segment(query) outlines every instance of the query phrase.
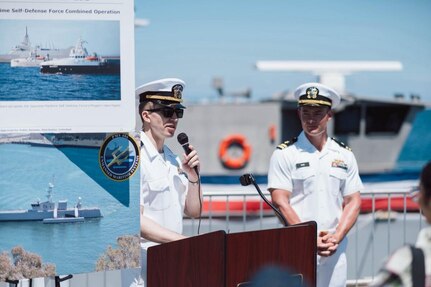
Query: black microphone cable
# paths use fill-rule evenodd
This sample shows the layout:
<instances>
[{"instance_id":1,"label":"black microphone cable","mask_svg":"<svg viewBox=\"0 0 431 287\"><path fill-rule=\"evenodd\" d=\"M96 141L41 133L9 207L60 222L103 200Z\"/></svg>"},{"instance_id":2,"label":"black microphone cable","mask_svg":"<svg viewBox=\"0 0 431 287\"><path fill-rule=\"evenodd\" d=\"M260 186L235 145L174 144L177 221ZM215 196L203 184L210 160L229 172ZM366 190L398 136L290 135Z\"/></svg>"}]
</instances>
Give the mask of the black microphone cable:
<instances>
[{"instance_id":1,"label":"black microphone cable","mask_svg":"<svg viewBox=\"0 0 431 287\"><path fill-rule=\"evenodd\" d=\"M201 185L200 176L198 173L198 190L199 206L200 212L199 211L198 227L197 232L198 236L200 233L200 229L202 216L201 217L202 213L203 205L202 201L202 197L200 196L201 192Z\"/></svg>"},{"instance_id":2,"label":"black microphone cable","mask_svg":"<svg viewBox=\"0 0 431 287\"><path fill-rule=\"evenodd\" d=\"M201 180L199 171L197 166L195 166L194 169L198 177L197 181L198 187L199 208L199 216L197 233L198 235L200 234L201 218L203 206L202 199L200 195L201 193ZM177 135L177 139L180 144L183 148L187 156L191 151L189 147L189 142L188 137L185 133L181 133ZM189 180L193 185L197 182L194 183Z\"/></svg>"}]
</instances>

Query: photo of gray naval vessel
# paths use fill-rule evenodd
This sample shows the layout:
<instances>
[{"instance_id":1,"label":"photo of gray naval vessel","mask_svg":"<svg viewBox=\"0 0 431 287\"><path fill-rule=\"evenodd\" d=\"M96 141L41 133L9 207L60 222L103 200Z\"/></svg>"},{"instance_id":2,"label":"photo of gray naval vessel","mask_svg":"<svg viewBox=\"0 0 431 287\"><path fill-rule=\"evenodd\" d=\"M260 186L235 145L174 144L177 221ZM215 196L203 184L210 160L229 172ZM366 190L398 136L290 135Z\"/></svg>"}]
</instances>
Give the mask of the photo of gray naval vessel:
<instances>
[{"instance_id":1,"label":"photo of gray naval vessel","mask_svg":"<svg viewBox=\"0 0 431 287\"><path fill-rule=\"evenodd\" d=\"M97 207L83 207L79 196L77 203L71 208L67 208L68 200L60 200L57 202L52 201L52 195L54 186L53 182L49 182L47 190L47 200L42 202L38 200L35 202L31 203L31 209L23 210L6 210L0 211L0 222L5 221L41 221L44 223L59 223L80 222L90 218L98 218L102 217L101 210Z\"/></svg>"},{"instance_id":2,"label":"photo of gray naval vessel","mask_svg":"<svg viewBox=\"0 0 431 287\"><path fill-rule=\"evenodd\" d=\"M51 58L49 59L67 57L72 47L62 48L55 48L53 44L48 46L36 45L32 45L28 32L28 28L26 26L25 34L23 40L18 44L11 48L11 50L6 54L0 54L0 62L13 62L12 64L17 67L17 60L13 61L15 59L26 59L32 55L30 54L37 50L38 54L38 57L43 58ZM23 62L23 60L19 60L18 62Z\"/></svg>"}]
</instances>

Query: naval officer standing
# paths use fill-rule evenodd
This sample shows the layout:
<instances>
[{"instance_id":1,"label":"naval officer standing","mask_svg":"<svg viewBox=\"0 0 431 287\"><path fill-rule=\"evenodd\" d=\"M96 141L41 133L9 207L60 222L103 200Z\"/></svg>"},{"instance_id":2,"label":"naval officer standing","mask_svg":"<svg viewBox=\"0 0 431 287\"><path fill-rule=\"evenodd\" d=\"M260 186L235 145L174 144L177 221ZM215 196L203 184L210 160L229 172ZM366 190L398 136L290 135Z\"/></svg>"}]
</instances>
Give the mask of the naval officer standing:
<instances>
[{"instance_id":1,"label":"naval officer standing","mask_svg":"<svg viewBox=\"0 0 431 287\"><path fill-rule=\"evenodd\" d=\"M340 95L332 89L319 83L307 83L298 87L294 94L298 102L298 114L303 130L298 137L279 145L271 157L268 175L268 186L273 202L280 210L290 225L308 221L316 221L318 230L317 247L318 251L317 260L317 287L345 286L347 278L347 263L346 256L347 234L357 219L360 208L360 191L363 187L359 174L356 160L351 150L342 143L328 136L327 125L333 116L333 110L340 102Z\"/></svg>"}]
</instances>

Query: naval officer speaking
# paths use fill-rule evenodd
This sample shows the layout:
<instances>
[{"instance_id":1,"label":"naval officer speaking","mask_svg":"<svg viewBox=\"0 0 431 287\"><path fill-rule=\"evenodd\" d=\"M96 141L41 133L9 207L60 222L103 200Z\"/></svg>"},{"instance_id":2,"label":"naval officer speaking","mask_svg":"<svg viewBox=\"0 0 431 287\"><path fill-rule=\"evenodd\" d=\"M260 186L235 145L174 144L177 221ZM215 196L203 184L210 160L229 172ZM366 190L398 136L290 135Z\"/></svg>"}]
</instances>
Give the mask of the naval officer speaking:
<instances>
[{"instance_id":1,"label":"naval officer speaking","mask_svg":"<svg viewBox=\"0 0 431 287\"><path fill-rule=\"evenodd\" d=\"M195 218L200 216L202 207L202 193L199 174L199 157L194 147L185 143L181 143L187 151L182 155L182 160L165 145L165 139L173 137L180 119L183 117L185 108L182 104L182 94L185 84L181 79L169 78L155 81L142 85L136 89L136 95L139 101L139 114L143 123L140 135L141 141L140 197L141 201L140 223L141 245L141 279L135 286L144 286L146 274L147 249L152 246L185 238L182 234L183 226L183 214ZM184 133L182 139L186 138Z\"/></svg>"},{"instance_id":2,"label":"naval officer speaking","mask_svg":"<svg viewBox=\"0 0 431 287\"><path fill-rule=\"evenodd\" d=\"M273 202L280 210L290 225L308 221L316 221L318 230L317 247L317 287L324 287L346 286L347 277L347 262L346 258L347 234L357 219L360 209L360 191L363 187L359 174L356 160L352 152L346 145L328 136L327 125L333 116L333 110L340 102L340 95L332 89L319 83L306 83L296 89L294 95L298 102L298 114L303 130L298 137L279 145L271 157L268 174L268 186Z\"/></svg>"}]
</instances>

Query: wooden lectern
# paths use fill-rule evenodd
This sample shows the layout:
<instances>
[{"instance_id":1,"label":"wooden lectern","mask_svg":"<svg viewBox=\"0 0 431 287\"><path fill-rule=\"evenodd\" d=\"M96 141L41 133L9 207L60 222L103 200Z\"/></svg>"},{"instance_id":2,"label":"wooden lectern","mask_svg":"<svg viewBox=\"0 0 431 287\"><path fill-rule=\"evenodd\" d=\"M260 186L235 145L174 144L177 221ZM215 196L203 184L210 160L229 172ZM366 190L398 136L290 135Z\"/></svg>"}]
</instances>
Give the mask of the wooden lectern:
<instances>
[{"instance_id":1,"label":"wooden lectern","mask_svg":"<svg viewBox=\"0 0 431 287\"><path fill-rule=\"evenodd\" d=\"M284 267L294 274L299 275L303 278L304 286L316 286L316 260L317 248L316 244L317 232L317 224L313 221L276 229L255 231L227 234L223 231L217 231L148 248L147 277L147 287L228 287L247 286L246 282L250 280L257 271L268 265Z\"/></svg>"}]
</instances>

